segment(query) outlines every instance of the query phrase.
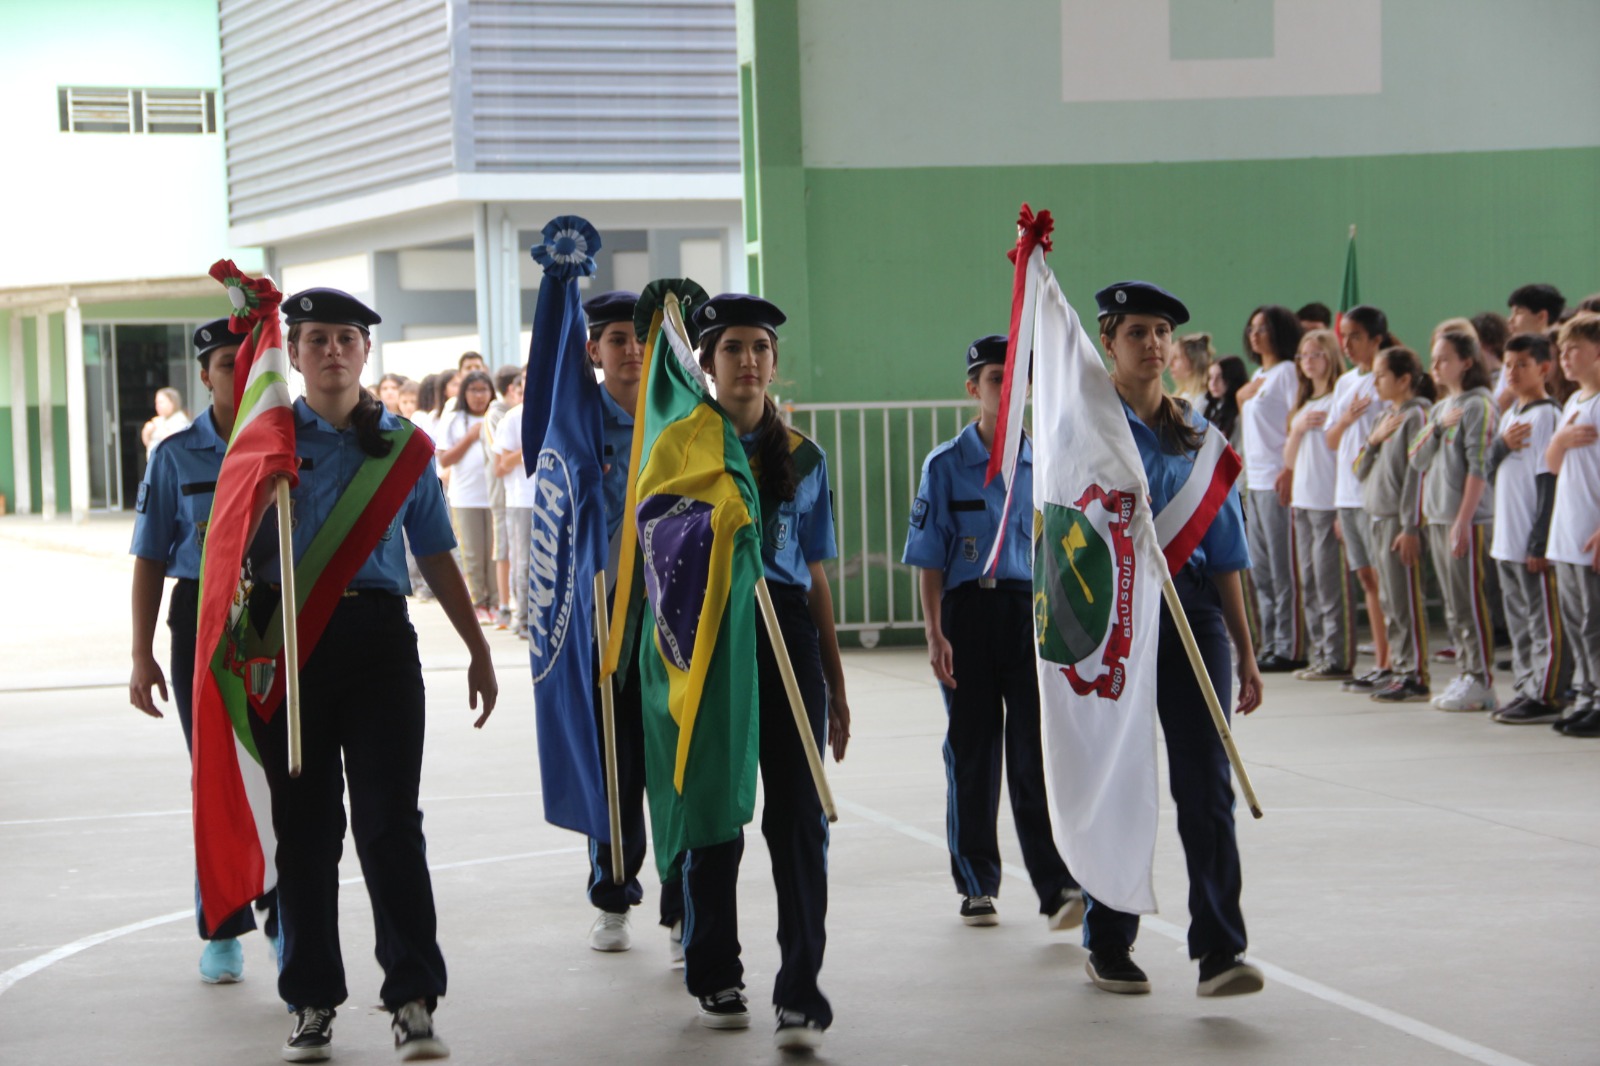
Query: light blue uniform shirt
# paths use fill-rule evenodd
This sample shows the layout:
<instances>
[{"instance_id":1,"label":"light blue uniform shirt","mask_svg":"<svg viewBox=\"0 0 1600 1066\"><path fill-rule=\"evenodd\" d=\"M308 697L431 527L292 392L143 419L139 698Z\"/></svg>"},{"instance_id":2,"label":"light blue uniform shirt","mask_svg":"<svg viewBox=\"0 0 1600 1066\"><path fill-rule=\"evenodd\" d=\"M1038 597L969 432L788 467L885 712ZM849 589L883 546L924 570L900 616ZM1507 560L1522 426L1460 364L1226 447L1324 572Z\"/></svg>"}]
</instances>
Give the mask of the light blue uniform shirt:
<instances>
[{"instance_id":1,"label":"light blue uniform shirt","mask_svg":"<svg viewBox=\"0 0 1600 1066\"><path fill-rule=\"evenodd\" d=\"M162 441L153 452L138 491L135 507L135 523L130 553L137 557L165 564L167 576L182 579L199 579L201 553L212 506L213 492L228 443L218 433L210 407L186 428Z\"/></svg>"},{"instance_id":2,"label":"light blue uniform shirt","mask_svg":"<svg viewBox=\"0 0 1600 1066\"><path fill-rule=\"evenodd\" d=\"M943 572L946 591L981 577L1005 508L1005 485L999 476L985 487L984 480L990 452L981 440L976 423L971 423L954 439L937 446L924 461L920 487L912 511L902 561L909 565ZM1032 580L1032 473L1031 442L1024 436L1018 457L1011 513L995 577L1001 580Z\"/></svg>"},{"instance_id":3,"label":"light blue uniform shirt","mask_svg":"<svg viewBox=\"0 0 1600 1066\"><path fill-rule=\"evenodd\" d=\"M794 500L779 503L776 519L770 522L763 515L762 553L766 578L771 582L798 585L809 590L811 583L809 564L836 558L837 552L826 457L798 484ZM756 447L756 434L740 437L747 455L753 454Z\"/></svg>"},{"instance_id":4,"label":"light blue uniform shirt","mask_svg":"<svg viewBox=\"0 0 1600 1066\"><path fill-rule=\"evenodd\" d=\"M1188 563L1204 574L1223 573L1248 569L1251 564L1238 488L1235 484ZM1159 514L1187 481L1196 461L1194 453L1173 454L1163 450L1155 434L1124 401L1123 407L1147 475L1153 514ZM1198 429L1206 428L1206 420L1191 406L1189 410L1189 423Z\"/></svg>"},{"instance_id":5,"label":"light blue uniform shirt","mask_svg":"<svg viewBox=\"0 0 1600 1066\"><path fill-rule=\"evenodd\" d=\"M624 517L629 479L634 421L633 415L622 407L602 385L600 390L603 400L603 448L602 463L609 465L602 476L606 514L608 540L615 543Z\"/></svg>"},{"instance_id":6,"label":"light blue uniform shirt","mask_svg":"<svg viewBox=\"0 0 1600 1066\"><path fill-rule=\"evenodd\" d=\"M311 410L302 398L294 404L297 442L296 451L300 459L299 484L291 491L294 552L297 562L303 555L366 458L353 428L340 432ZM411 591L404 550L404 538L398 535L402 526L416 556L430 556L456 547L447 504L433 459L418 478L386 532L351 581L348 588L383 590L407 596ZM276 550L276 508L269 509L258 544L271 544L273 557L257 570L258 578L270 582L280 581ZM380 429L387 431L400 429L400 418L386 412L380 417Z\"/></svg>"}]
</instances>

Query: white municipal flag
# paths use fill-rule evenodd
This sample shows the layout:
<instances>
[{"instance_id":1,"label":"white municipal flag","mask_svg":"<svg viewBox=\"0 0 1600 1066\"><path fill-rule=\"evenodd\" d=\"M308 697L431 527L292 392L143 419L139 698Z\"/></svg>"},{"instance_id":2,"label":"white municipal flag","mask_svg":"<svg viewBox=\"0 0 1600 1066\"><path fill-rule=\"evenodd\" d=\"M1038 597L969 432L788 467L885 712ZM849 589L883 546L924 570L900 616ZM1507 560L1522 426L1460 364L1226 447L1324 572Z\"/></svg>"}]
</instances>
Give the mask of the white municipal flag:
<instances>
[{"instance_id":1,"label":"white municipal flag","mask_svg":"<svg viewBox=\"0 0 1600 1066\"><path fill-rule=\"evenodd\" d=\"M1023 308L1024 321L1034 314L1034 589L1036 648L1048 798L1055 840L1070 869L1093 899L1127 913L1154 913L1152 862L1159 810L1156 753L1156 661L1161 590L1168 573L1151 518L1145 473L1120 400L1089 337L1044 260L1042 248L1030 254L1028 292L1037 294L1036 309Z\"/></svg>"}]
</instances>

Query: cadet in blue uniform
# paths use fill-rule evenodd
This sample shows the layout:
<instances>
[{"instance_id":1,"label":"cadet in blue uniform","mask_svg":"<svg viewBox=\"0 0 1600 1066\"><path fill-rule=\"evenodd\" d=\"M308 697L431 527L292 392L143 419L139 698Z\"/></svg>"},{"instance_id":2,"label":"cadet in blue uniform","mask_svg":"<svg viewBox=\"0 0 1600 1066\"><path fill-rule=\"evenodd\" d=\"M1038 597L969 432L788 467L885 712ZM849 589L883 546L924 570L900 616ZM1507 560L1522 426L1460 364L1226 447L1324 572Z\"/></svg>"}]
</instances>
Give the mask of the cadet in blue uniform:
<instances>
[{"instance_id":1,"label":"cadet in blue uniform","mask_svg":"<svg viewBox=\"0 0 1600 1066\"><path fill-rule=\"evenodd\" d=\"M985 575L985 564L1006 509L1004 480L983 484L1001 403L1007 336L993 335L976 340L966 351L967 393L981 405L978 419L927 455L910 522L902 561L921 570L921 595L930 659L947 707L948 727L943 750L947 782L947 835L962 920L970 925L995 925L1001 868L996 826L1003 752L1011 804L1027 870L1051 929L1075 928L1083 918L1083 895L1055 847L1046 800L1032 610L1032 462L1030 441L1022 440L1005 540L995 575Z\"/></svg>"},{"instance_id":2,"label":"cadet in blue uniform","mask_svg":"<svg viewBox=\"0 0 1600 1066\"><path fill-rule=\"evenodd\" d=\"M588 899L600 911L590 931L590 948L607 952L627 951L631 945L628 910L642 900L643 892L638 876L648 848L644 806L646 779L638 656L626 655L613 681L619 799L624 847L624 885L612 883L609 843L589 839ZM584 303L589 338L587 348L591 360L603 373L603 482L609 540L608 588L614 591L619 540L629 481L634 418L641 381L643 350L633 327L638 294L618 290L597 295ZM661 885L659 923L669 930L669 950L675 966L683 960L681 929L683 906L681 878L674 878Z\"/></svg>"},{"instance_id":3,"label":"cadet in blue uniform","mask_svg":"<svg viewBox=\"0 0 1600 1066\"><path fill-rule=\"evenodd\" d=\"M410 587L401 529L409 539L419 567L471 654L467 678L470 703L483 700L482 726L493 707L498 690L487 646L451 549L456 545L433 459L429 457L373 549L347 586L302 672L303 770L298 779L287 776L286 713L250 720L271 789L280 903L286 919L279 992L298 1017L282 1054L290 1062L328 1059L334 1011L347 997L338 931L338 865L346 825L341 791L348 780L354 838L374 915L377 958L385 973L381 993L401 1059L436 1058L449 1054L432 1030L432 1011L446 987L446 970L436 940L436 918L418 804L426 700L415 636L406 608ZM377 314L345 292L313 288L286 300L289 359L305 378L305 395L294 404L300 482L292 492L295 558L302 557L358 471L400 444L386 436L404 428L359 383ZM260 542L272 545L271 556L258 562L250 612L259 627L277 605L276 509L269 510Z\"/></svg>"},{"instance_id":4,"label":"cadet in blue uniform","mask_svg":"<svg viewBox=\"0 0 1600 1066\"><path fill-rule=\"evenodd\" d=\"M167 697L167 684L152 649L164 578L177 578L167 610L171 637L171 697L176 704L186 746L192 746L192 696L201 551L215 484L235 418L233 365L241 337L230 332L227 317L204 324L192 335L203 382L212 393L211 407L187 427L165 440L155 449L138 492L131 554L135 556L132 602L133 644L130 702L151 717L163 717L152 696L153 687ZM257 927L249 906L229 917L208 937L197 897L196 916L201 938L207 942L198 967L205 983L232 983L243 978L243 951L236 938ZM267 911L266 934L276 942L278 933L272 892L257 903Z\"/></svg>"},{"instance_id":5,"label":"cadet in blue uniform","mask_svg":"<svg viewBox=\"0 0 1600 1066\"><path fill-rule=\"evenodd\" d=\"M833 617L831 591L821 563L837 555L826 460L818 446L788 428L766 390L775 375L778 330L786 316L768 301L742 294L722 294L694 310L700 333L700 363L716 384L717 399L749 453L761 497L763 569L818 747L824 743L824 723L836 760L843 757L849 734L849 713ZM764 626L757 623L760 715L759 759L764 788L762 831L770 852L777 898L781 965L773 985L777 1048L787 1050L816 1049L832 1020L831 1006L818 985L826 938L828 828ZM711 1028L741 1029L749 1026L737 929L737 877L744 844L742 834L731 842L685 852L684 863L686 984L700 1002L701 1022Z\"/></svg>"},{"instance_id":6,"label":"cadet in blue uniform","mask_svg":"<svg viewBox=\"0 0 1600 1066\"><path fill-rule=\"evenodd\" d=\"M1242 878L1235 834L1230 765L1172 618L1163 601L1157 659L1157 709L1167 747L1170 783L1190 881L1188 946L1191 958L1199 961L1199 996L1224 996L1258 991L1264 986L1261 971L1243 960L1247 939L1240 904ZM1188 321L1187 308L1169 292L1145 282L1122 282L1097 292L1101 344L1113 362L1112 375L1146 471L1153 510L1158 515L1188 479L1208 424L1191 406L1164 394L1161 382L1174 327ZM1250 714L1261 702L1261 681L1248 630L1239 573L1250 566L1238 489L1233 489L1199 545L1173 581L1223 709L1231 702L1230 635L1239 660L1238 713ZM1084 924L1089 976L1101 989L1129 995L1149 992L1148 978L1128 955L1139 929L1139 916L1116 911L1090 898Z\"/></svg>"}]
</instances>

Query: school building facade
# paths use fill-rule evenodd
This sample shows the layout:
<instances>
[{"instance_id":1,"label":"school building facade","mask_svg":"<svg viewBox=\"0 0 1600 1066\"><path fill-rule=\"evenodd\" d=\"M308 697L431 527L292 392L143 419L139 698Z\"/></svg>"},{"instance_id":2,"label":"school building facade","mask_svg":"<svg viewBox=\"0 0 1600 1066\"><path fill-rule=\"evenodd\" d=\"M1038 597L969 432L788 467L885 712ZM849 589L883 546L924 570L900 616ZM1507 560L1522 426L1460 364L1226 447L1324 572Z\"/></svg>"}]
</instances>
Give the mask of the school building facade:
<instances>
[{"instance_id":1,"label":"school building facade","mask_svg":"<svg viewBox=\"0 0 1600 1066\"><path fill-rule=\"evenodd\" d=\"M0 51L0 80L20 103L0 118L0 139L20 161L1 217L9 238L0 249L0 490L10 511L74 515L130 507L146 460L139 434L159 387L177 386L191 415L207 403L188 344L193 327L228 311L221 287L204 273L222 255L274 276L283 292L319 285L344 288L380 310L369 377L393 370L415 377L452 365L463 350L480 350L493 366L524 362L539 276L527 250L551 216L583 214L606 239L590 289L638 288L651 278L689 273L714 290L744 287L734 0L675 0L668 4L574 0L352 0L336 5L270 0L63 0L12 15Z\"/></svg>"}]
</instances>

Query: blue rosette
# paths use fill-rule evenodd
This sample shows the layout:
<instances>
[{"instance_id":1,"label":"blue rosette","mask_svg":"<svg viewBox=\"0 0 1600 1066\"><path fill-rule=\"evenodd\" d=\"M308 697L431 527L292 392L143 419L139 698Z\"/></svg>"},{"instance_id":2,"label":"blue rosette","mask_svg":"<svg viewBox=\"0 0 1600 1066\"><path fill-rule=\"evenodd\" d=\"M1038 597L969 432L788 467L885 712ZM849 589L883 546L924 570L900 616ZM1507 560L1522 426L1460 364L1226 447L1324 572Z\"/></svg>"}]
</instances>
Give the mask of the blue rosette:
<instances>
[{"instance_id":1,"label":"blue rosette","mask_svg":"<svg viewBox=\"0 0 1600 1066\"><path fill-rule=\"evenodd\" d=\"M542 243L532 246L531 257L544 268L546 275L562 281L594 275L596 268L594 256L603 247L600 235L587 220L579 216L567 215L552 219L542 230Z\"/></svg>"}]
</instances>

